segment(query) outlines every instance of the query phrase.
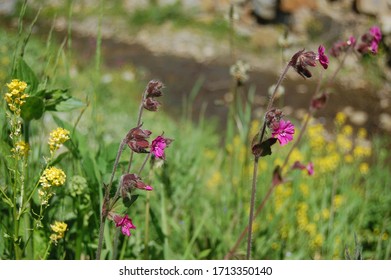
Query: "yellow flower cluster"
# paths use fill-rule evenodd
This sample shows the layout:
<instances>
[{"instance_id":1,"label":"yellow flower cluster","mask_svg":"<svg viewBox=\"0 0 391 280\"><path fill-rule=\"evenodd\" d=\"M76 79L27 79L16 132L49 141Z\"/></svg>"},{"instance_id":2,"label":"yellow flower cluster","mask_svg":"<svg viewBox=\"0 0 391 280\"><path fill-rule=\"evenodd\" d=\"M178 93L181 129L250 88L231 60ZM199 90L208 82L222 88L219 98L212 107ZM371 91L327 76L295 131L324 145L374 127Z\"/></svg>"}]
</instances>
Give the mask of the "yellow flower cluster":
<instances>
[{"instance_id":1,"label":"yellow flower cluster","mask_svg":"<svg viewBox=\"0 0 391 280\"><path fill-rule=\"evenodd\" d=\"M42 188L38 191L39 196L41 200L41 204L44 205L48 205L49 198L54 194L51 190L52 185L53 186L57 187L61 186L65 183L66 177L65 173L61 169L54 167L50 167L46 169L45 169L41 177L40 176L39 184L40 182Z\"/></svg>"},{"instance_id":2,"label":"yellow flower cluster","mask_svg":"<svg viewBox=\"0 0 391 280\"><path fill-rule=\"evenodd\" d=\"M40 184L41 182L42 187L46 188L52 186L60 186L64 184L66 179L66 175L65 174L61 169L54 167L48 167L50 168L45 169L40 179Z\"/></svg>"},{"instance_id":3,"label":"yellow flower cluster","mask_svg":"<svg viewBox=\"0 0 391 280\"><path fill-rule=\"evenodd\" d=\"M50 235L50 240L56 244L58 240L64 238L64 234L67 228L67 224L63 222L61 222L55 221L54 225L50 225L52 230L54 233Z\"/></svg>"},{"instance_id":4,"label":"yellow flower cluster","mask_svg":"<svg viewBox=\"0 0 391 280\"><path fill-rule=\"evenodd\" d=\"M25 100L30 96L24 92L28 85L24 82L17 79L14 79L9 83L7 85L9 92L6 93L4 97L5 100L8 105L10 110L14 112L16 115L20 115L20 107L26 102Z\"/></svg>"},{"instance_id":5,"label":"yellow flower cluster","mask_svg":"<svg viewBox=\"0 0 391 280\"><path fill-rule=\"evenodd\" d=\"M69 131L65 129L59 127L51 132L50 135L48 143L50 147L50 152L52 153L59 149L63 143L70 139L69 135Z\"/></svg>"},{"instance_id":6,"label":"yellow flower cluster","mask_svg":"<svg viewBox=\"0 0 391 280\"><path fill-rule=\"evenodd\" d=\"M370 141L366 139L367 131L363 128L359 128L356 135L352 126L346 124L347 116L341 112L336 115L334 121L337 127L338 132L334 137L326 131L322 124L317 123L309 125L308 132L308 139L311 147L312 159L316 168L316 175L318 175L336 170L342 162L351 163L356 163L360 164L359 168L361 173L365 174L369 172L369 166L363 161L372 155L372 149Z\"/></svg>"},{"instance_id":7,"label":"yellow flower cluster","mask_svg":"<svg viewBox=\"0 0 391 280\"><path fill-rule=\"evenodd\" d=\"M15 147L11 149L11 151L13 154L13 156L14 158L27 157L29 152L30 148L29 144L23 141L19 141L15 143Z\"/></svg>"}]
</instances>

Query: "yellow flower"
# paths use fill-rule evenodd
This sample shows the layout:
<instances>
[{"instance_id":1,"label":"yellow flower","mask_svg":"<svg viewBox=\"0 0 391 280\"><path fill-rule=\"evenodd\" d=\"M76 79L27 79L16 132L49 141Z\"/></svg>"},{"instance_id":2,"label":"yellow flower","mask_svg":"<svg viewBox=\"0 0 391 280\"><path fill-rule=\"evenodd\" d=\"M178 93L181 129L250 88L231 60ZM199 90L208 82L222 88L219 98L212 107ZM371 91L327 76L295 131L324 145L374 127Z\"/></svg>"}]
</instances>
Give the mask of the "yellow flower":
<instances>
[{"instance_id":1,"label":"yellow flower","mask_svg":"<svg viewBox=\"0 0 391 280\"><path fill-rule=\"evenodd\" d=\"M333 201L333 203L335 207L335 209L338 209L342 204L344 200L344 197L341 195L335 195Z\"/></svg>"},{"instance_id":2,"label":"yellow flower","mask_svg":"<svg viewBox=\"0 0 391 280\"><path fill-rule=\"evenodd\" d=\"M316 248L318 248L322 246L324 239L322 235L318 233L311 242L311 247Z\"/></svg>"},{"instance_id":3,"label":"yellow flower","mask_svg":"<svg viewBox=\"0 0 391 280\"><path fill-rule=\"evenodd\" d=\"M208 180L207 185L209 188L214 189L216 188L222 183L223 179L221 172L217 171L215 171L212 175L210 179Z\"/></svg>"},{"instance_id":4,"label":"yellow flower","mask_svg":"<svg viewBox=\"0 0 391 280\"><path fill-rule=\"evenodd\" d=\"M67 228L67 224L63 222L61 222L55 221L54 225L50 225L51 228L54 233L50 235L50 240L56 244L58 240L63 238L64 236L64 234Z\"/></svg>"},{"instance_id":5,"label":"yellow flower","mask_svg":"<svg viewBox=\"0 0 391 280\"><path fill-rule=\"evenodd\" d=\"M14 157L27 157L27 156L29 152L30 148L29 144L23 141L19 141L15 143L15 147L11 149L11 151L14 155Z\"/></svg>"},{"instance_id":6,"label":"yellow flower","mask_svg":"<svg viewBox=\"0 0 391 280\"><path fill-rule=\"evenodd\" d=\"M70 139L69 136L69 131L60 127L54 130L50 133L50 137L48 143L49 144L51 153L52 153L60 148L63 143Z\"/></svg>"},{"instance_id":7,"label":"yellow flower","mask_svg":"<svg viewBox=\"0 0 391 280\"><path fill-rule=\"evenodd\" d=\"M347 135L343 134L338 134L336 139L338 147L344 152L349 152L352 148L353 144L351 140Z\"/></svg>"},{"instance_id":8,"label":"yellow flower","mask_svg":"<svg viewBox=\"0 0 391 280\"><path fill-rule=\"evenodd\" d=\"M301 192L305 198L306 197L309 195L309 188L307 184L305 184L301 183L299 187Z\"/></svg>"},{"instance_id":9,"label":"yellow flower","mask_svg":"<svg viewBox=\"0 0 391 280\"><path fill-rule=\"evenodd\" d=\"M345 113L342 112L338 112L335 118L335 120L336 124L340 126L342 125L346 122L346 118L347 118Z\"/></svg>"},{"instance_id":10,"label":"yellow flower","mask_svg":"<svg viewBox=\"0 0 391 280\"><path fill-rule=\"evenodd\" d=\"M361 144L357 144L355 148L353 149L353 153L354 157L360 158L364 157L368 157L371 155L372 151L371 147L369 143L359 143Z\"/></svg>"},{"instance_id":11,"label":"yellow flower","mask_svg":"<svg viewBox=\"0 0 391 280\"><path fill-rule=\"evenodd\" d=\"M369 170L369 165L366 163L364 162L359 165L359 170L361 174L367 174Z\"/></svg>"},{"instance_id":12,"label":"yellow flower","mask_svg":"<svg viewBox=\"0 0 391 280\"><path fill-rule=\"evenodd\" d=\"M358 131L358 138L363 139L365 139L367 136L367 130L364 128L360 128Z\"/></svg>"},{"instance_id":13,"label":"yellow flower","mask_svg":"<svg viewBox=\"0 0 391 280\"><path fill-rule=\"evenodd\" d=\"M330 212L329 209L325 208L324 208L321 213L322 217L324 220L328 220L330 216Z\"/></svg>"},{"instance_id":14,"label":"yellow flower","mask_svg":"<svg viewBox=\"0 0 391 280\"><path fill-rule=\"evenodd\" d=\"M29 95L24 93L24 91L27 87L26 83L17 79L13 79L10 83L7 84L8 90L10 91L5 94L4 98L9 107L11 111L15 112L15 114L20 115L20 107L24 104L26 99Z\"/></svg>"},{"instance_id":15,"label":"yellow flower","mask_svg":"<svg viewBox=\"0 0 391 280\"><path fill-rule=\"evenodd\" d=\"M353 156L350 154L346 155L345 155L344 159L346 163L352 163L354 160Z\"/></svg>"},{"instance_id":16,"label":"yellow flower","mask_svg":"<svg viewBox=\"0 0 391 280\"><path fill-rule=\"evenodd\" d=\"M342 128L341 132L343 135L350 136L353 134L353 130L352 126L348 125L344 125Z\"/></svg>"},{"instance_id":17,"label":"yellow flower","mask_svg":"<svg viewBox=\"0 0 391 280\"><path fill-rule=\"evenodd\" d=\"M48 188L52 186L61 186L65 183L66 177L65 173L61 169L54 167L50 167L46 169L45 169L39 181L40 182L42 187L44 188Z\"/></svg>"}]
</instances>

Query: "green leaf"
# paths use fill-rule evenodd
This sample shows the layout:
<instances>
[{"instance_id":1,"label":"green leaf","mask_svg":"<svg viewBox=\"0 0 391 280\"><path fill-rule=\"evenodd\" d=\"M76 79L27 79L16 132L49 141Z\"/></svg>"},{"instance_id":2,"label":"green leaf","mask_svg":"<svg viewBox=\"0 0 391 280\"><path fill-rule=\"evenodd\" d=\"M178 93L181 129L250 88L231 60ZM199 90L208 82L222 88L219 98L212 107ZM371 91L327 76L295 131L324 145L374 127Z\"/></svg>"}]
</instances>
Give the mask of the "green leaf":
<instances>
[{"instance_id":1,"label":"green leaf","mask_svg":"<svg viewBox=\"0 0 391 280\"><path fill-rule=\"evenodd\" d=\"M81 108L85 106L85 103L77 99L73 98L69 98L68 100L62 101L55 106L55 110L58 111L67 112L65 111L70 111Z\"/></svg>"},{"instance_id":2,"label":"green leaf","mask_svg":"<svg viewBox=\"0 0 391 280\"><path fill-rule=\"evenodd\" d=\"M14 76L18 79L23 81L27 83L28 85L26 92L30 93L30 95L35 95L38 85L39 82L37 77L34 72L30 67L25 61L23 58L19 58L17 62L16 68L16 72Z\"/></svg>"},{"instance_id":3,"label":"green leaf","mask_svg":"<svg viewBox=\"0 0 391 280\"><path fill-rule=\"evenodd\" d=\"M26 99L26 103L24 105L23 103L21 114L22 118L27 122L32 120L35 119L37 120L41 118L44 112L44 108L45 108L43 100L40 98L35 96L31 96Z\"/></svg>"}]
</instances>

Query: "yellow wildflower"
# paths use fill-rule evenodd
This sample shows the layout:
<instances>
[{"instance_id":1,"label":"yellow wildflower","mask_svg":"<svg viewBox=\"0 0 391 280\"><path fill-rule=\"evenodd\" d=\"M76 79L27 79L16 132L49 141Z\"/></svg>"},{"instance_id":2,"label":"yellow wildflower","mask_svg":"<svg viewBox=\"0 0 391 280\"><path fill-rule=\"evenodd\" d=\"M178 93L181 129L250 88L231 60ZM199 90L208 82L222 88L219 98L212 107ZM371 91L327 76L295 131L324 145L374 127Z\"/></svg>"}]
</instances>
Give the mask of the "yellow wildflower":
<instances>
[{"instance_id":1,"label":"yellow wildflower","mask_svg":"<svg viewBox=\"0 0 391 280\"><path fill-rule=\"evenodd\" d=\"M301 183L299 187L301 192L305 198L306 197L309 195L309 188L307 184L305 184Z\"/></svg>"},{"instance_id":2,"label":"yellow wildflower","mask_svg":"<svg viewBox=\"0 0 391 280\"><path fill-rule=\"evenodd\" d=\"M340 126L344 124L346 122L346 118L347 118L346 114L342 112L338 112L336 115L335 120L336 124Z\"/></svg>"},{"instance_id":3,"label":"yellow wildflower","mask_svg":"<svg viewBox=\"0 0 391 280\"><path fill-rule=\"evenodd\" d=\"M51 228L54 233L50 235L50 237L51 241L55 243L56 245L58 240L64 238L64 234L67 228L67 224L63 222L61 222L55 221L54 225L50 225Z\"/></svg>"},{"instance_id":4,"label":"yellow wildflower","mask_svg":"<svg viewBox=\"0 0 391 280\"><path fill-rule=\"evenodd\" d=\"M352 136L353 132L353 130L352 126L348 125L344 125L342 128L341 133L344 135L348 136Z\"/></svg>"},{"instance_id":5,"label":"yellow wildflower","mask_svg":"<svg viewBox=\"0 0 391 280\"><path fill-rule=\"evenodd\" d=\"M329 209L325 208L324 208L321 213L322 217L324 220L328 220L330 216L330 212Z\"/></svg>"},{"instance_id":6,"label":"yellow wildflower","mask_svg":"<svg viewBox=\"0 0 391 280\"><path fill-rule=\"evenodd\" d=\"M19 141L15 143L15 147L11 149L11 151L14 155L14 157L27 157L27 156L29 152L30 148L29 144L23 141Z\"/></svg>"},{"instance_id":7,"label":"yellow wildflower","mask_svg":"<svg viewBox=\"0 0 391 280\"><path fill-rule=\"evenodd\" d=\"M338 209L342 204L344 200L344 197L343 196L338 194L339 195L335 195L333 201L333 202L335 209Z\"/></svg>"},{"instance_id":8,"label":"yellow wildflower","mask_svg":"<svg viewBox=\"0 0 391 280\"><path fill-rule=\"evenodd\" d=\"M208 180L207 185L209 188L214 189L216 188L222 183L223 179L221 172L217 171L215 171L212 175L210 179Z\"/></svg>"},{"instance_id":9,"label":"yellow wildflower","mask_svg":"<svg viewBox=\"0 0 391 280\"><path fill-rule=\"evenodd\" d=\"M26 99L29 95L24 93L25 89L27 88L27 84L24 82L17 79L14 79L9 83L7 85L9 92L5 93L4 99L8 105L10 110L14 112L15 112L16 115L20 115L20 107L24 104Z\"/></svg>"},{"instance_id":10,"label":"yellow wildflower","mask_svg":"<svg viewBox=\"0 0 391 280\"><path fill-rule=\"evenodd\" d=\"M353 153L354 157L360 158L364 157L368 157L371 155L372 151L370 144L366 143L358 143L354 149L353 148Z\"/></svg>"},{"instance_id":11,"label":"yellow wildflower","mask_svg":"<svg viewBox=\"0 0 391 280\"><path fill-rule=\"evenodd\" d=\"M311 242L311 247L316 248L318 248L322 246L324 240L323 236L319 233L318 233Z\"/></svg>"},{"instance_id":12,"label":"yellow wildflower","mask_svg":"<svg viewBox=\"0 0 391 280\"><path fill-rule=\"evenodd\" d=\"M369 170L369 166L368 163L364 162L359 165L359 170L361 174L367 174Z\"/></svg>"},{"instance_id":13,"label":"yellow wildflower","mask_svg":"<svg viewBox=\"0 0 391 280\"><path fill-rule=\"evenodd\" d=\"M65 173L61 169L54 167L50 167L46 169L45 169L39 181L40 182L42 187L44 188L48 188L51 186L61 186L65 183L66 177Z\"/></svg>"},{"instance_id":14,"label":"yellow wildflower","mask_svg":"<svg viewBox=\"0 0 391 280\"><path fill-rule=\"evenodd\" d=\"M337 144L341 151L345 152L349 152L352 148L353 144L350 138L348 137L344 134L338 134L337 137L336 142L337 140Z\"/></svg>"},{"instance_id":15,"label":"yellow wildflower","mask_svg":"<svg viewBox=\"0 0 391 280\"><path fill-rule=\"evenodd\" d=\"M348 163L352 163L354 160L353 156L350 154L346 155L344 157L345 162Z\"/></svg>"},{"instance_id":16,"label":"yellow wildflower","mask_svg":"<svg viewBox=\"0 0 391 280\"><path fill-rule=\"evenodd\" d=\"M364 128L360 128L358 131L358 138L363 139L365 139L367 136L367 130Z\"/></svg>"},{"instance_id":17,"label":"yellow wildflower","mask_svg":"<svg viewBox=\"0 0 391 280\"><path fill-rule=\"evenodd\" d=\"M387 241L389 238L389 236L387 232L384 232L382 235L382 239L383 241Z\"/></svg>"},{"instance_id":18,"label":"yellow wildflower","mask_svg":"<svg viewBox=\"0 0 391 280\"><path fill-rule=\"evenodd\" d=\"M60 127L54 130L50 133L50 137L48 143L50 147L50 152L52 153L60 148L63 143L70 139L69 136L69 131Z\"/></svg>"}]
</instances>

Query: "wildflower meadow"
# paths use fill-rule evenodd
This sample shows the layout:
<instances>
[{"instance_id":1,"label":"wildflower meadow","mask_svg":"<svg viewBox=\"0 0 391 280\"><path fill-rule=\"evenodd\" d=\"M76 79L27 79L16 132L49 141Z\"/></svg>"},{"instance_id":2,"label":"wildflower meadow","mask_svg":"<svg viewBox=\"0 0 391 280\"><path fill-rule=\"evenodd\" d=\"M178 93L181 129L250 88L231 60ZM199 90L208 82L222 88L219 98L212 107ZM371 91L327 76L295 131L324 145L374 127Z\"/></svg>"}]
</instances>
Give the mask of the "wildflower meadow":
<instances>
[{"instance_id":1,"label":"wildflower meadow","mask_svg":"<svg viewBox=\"0 0 391 280\"><path fill-rule=\"evenodd\" d=\"M107 16L121 13L102 1L96 3L97 33L89 39L95 51L88 54L89 61L81 66L83 48L73 42L73 22L88 14L87 10L77 9L77 1L69 1L61 8L32 5L27 1L16 1L15 12L3 18L0 30L1 137L0 142L0 260L124 260L191 260L266 259L333 260L356 259L387 260L391 259L391 199L390 140L389 133L373 133L363 125L352 125L347 110L325 116L326 107L337 105L341 97L335 86L354 67L366 68L368 80L374 75L380 83L387 83L382 72L386 49L383 33L379 23L373 22L347 36L343 34L336 40L300 42L284 50L282 65L278 60L272 65L280 71L276 79L268 81L268 93L250 87L251 60L246 62L235 54L245 39L235 35L235 5L231 3L222 16L223 27L208 33L216 23L200 23L197 30L225 40L230 47L227 56L236 60L225 69L230 76L229 96L222 106L228 112L223 123L201 109L209 104L200 93L202 81L195 76L193 90L171 100L169 81L146 75L142 69L132 69L124 79L123 69L109 69L105 64L105 54L102 50L105 27L102 21ZM176 10L178 5L139 11L129 24L145 28L155 20L178 20L180 27L195 24ZM314 90L305 101L306 108L299 117L287 109L285 86L290 78L301 84L315 83ZM64 40L58 40L55 21L65 19ZM258 98L266 101L255 110ZM135 23L143 18L147 23ZM195 115L196 106L202 107Z\"/></svg>"}]
</instances>

